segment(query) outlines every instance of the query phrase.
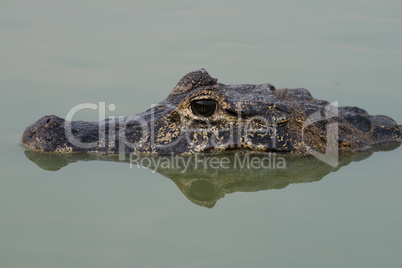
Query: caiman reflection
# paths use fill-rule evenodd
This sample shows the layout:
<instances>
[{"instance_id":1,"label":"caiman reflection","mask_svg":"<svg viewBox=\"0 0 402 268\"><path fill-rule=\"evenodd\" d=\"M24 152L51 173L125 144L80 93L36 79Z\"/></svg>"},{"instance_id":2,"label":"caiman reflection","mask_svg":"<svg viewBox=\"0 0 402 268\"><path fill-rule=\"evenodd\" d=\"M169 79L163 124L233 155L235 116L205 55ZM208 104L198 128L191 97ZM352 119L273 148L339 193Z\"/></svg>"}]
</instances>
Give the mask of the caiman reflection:
<instances>
[{"instance_id":1,"label":"caiman reflection","mask_svg":"<svg viewBox=\"0 0 402 268\"><path fill-rule=\"evenodd\" d=\"M328 174L336 171L352 162L364 160L372 155L374 151L366 151L359 153L344 153L339 155L339 166L333 167L313 157L299 157L284 155L267 154L253 155L221 154L217 155L205 154L194 156L175 156L171 158L164 156L157 156L137 158L130 163L130 157L126 157L126 165L121 168L131 168L134 175L138 168L147 168L171 179L188 199L197 205L211 208L215 206L216 202L227 194L238 192L253 192L274 189L281 189L291 184L319 181ZM82 161L111 161L120 162L118 156L83 154L53 154L26 150L24 155L41 168L50 171L57 171L71 163ZM398 145L380 147L381 151L392 150L400 146ZM214 160L214 166L210 162ZM282 165L284 160L286 166ZM244 159L249 156L249 160ZM185 165L177 163L186 163Z\"/></svg>"}]
</instances>

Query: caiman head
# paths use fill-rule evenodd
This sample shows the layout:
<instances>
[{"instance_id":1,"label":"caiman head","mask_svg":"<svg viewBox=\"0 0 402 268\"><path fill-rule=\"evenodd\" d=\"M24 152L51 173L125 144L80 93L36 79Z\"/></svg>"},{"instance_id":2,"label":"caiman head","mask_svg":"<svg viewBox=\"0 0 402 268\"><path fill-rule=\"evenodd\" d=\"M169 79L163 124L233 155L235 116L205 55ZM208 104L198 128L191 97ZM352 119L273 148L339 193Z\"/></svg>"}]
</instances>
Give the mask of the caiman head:
<instances>
[{"instance_id":1,"label":"caiman head","mask_svg":"<svg viewBox=\"0 0 402 268\"><path fill-rule=\"evenodd\" d=\"M166 99L143 113L118 120L107 119L99 122L67 121L56 116L45 116L26 129L22 138L22 143L33 150L52 152L83 152L112 154L133 152L141 154L192 154L196 153L234 151L270 152L306 155L312 150L324 153L329 143L342 151L354 151L367 149L379 144L401 142L401 131L393 120L385 116L371 116L364 110L354 107L336 107L325 101L314 99L306 89L276 89L271 84L251 85L247 84L227 85L219 83L203 69L186 74L178 83Z\"/></svg>"}]
</instances>

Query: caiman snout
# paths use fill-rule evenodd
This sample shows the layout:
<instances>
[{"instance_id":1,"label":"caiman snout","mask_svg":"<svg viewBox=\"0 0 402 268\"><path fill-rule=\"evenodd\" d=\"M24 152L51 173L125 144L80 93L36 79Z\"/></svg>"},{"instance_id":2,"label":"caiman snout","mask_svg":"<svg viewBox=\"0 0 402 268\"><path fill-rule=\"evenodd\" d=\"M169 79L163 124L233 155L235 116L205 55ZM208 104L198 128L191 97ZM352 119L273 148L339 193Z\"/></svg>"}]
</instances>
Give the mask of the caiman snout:
<instances>
[{"instance_id":1,"label":"caiman snout","mask_svg":"<svg viewBox=\"0 0 402 268\"><path fill-rule=\"evenodd\" d=\"M38 120L34 123L26 128L22 136L22 143L31 149L48 152L56 151L57 146L59 146L61 141L65 136L64 127L64 119L58 117L54 115L47 115ZM54 138L57 137L57 140Z\"/></svg>"}]
</instances>

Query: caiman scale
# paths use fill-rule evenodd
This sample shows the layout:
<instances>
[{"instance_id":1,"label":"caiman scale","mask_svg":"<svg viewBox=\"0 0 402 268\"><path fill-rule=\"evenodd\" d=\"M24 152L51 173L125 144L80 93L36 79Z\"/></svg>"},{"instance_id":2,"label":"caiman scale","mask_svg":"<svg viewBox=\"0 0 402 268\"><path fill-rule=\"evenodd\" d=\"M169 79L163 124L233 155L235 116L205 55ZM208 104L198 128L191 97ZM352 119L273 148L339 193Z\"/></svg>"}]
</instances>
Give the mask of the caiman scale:
<instances>
[{"instance_id":1,"label":"caiman scale","mask_svg":"<svg viewBox=\"0 0 402 268\"><path fill-rule=\"evenodd\" d=\"M71 152L113 154L134 152L146 155L164 155L168 154L183 155L207 152L241 151L248 152L272 152L299 155L308 155L311 150L324 153L331 142L335 142L339 151L355 152L369 149L379 145L401 142L401 127L389 117L381 115L369 115L365 110L355 107L335 107L326 101L314 99L306 89L276 89L270 84L251 85L247 84L229 85L219 83L204 70L200 69L189 73L180 80L167 98L154 107L140 114L128 117L123 120L113 120L107 119L99 122L69 121L53 115L44 116L26 129L22 137L22 143L30 149L39 151L63 153Z\"/></svg>"}]
</instances>

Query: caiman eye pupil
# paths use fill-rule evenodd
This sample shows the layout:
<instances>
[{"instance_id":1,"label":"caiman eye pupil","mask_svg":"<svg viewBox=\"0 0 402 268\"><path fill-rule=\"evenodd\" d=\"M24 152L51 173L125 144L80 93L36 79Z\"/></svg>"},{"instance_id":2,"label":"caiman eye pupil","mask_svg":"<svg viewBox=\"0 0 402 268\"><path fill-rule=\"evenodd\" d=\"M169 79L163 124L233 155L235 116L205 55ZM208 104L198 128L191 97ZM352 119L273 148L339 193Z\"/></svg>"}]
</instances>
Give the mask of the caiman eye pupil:
<instances>
[{"instance_id":1,"label":"caiman eye pupil","mask_svg":"<svg viewBox=\"0 0 402 268\"><path fill-rule=\"evenodd\" d=\"M217 109L217 104L215 100L209 99L205 99L203 100L196 100L192 102L190 106L192 111L195 115L205 117L209 117L213 115Z\"/></svg>"}]
</instances>

